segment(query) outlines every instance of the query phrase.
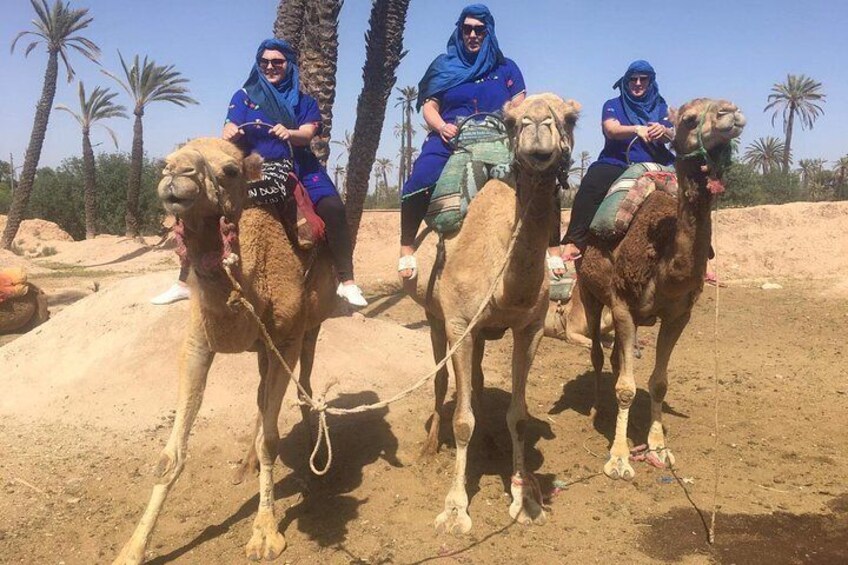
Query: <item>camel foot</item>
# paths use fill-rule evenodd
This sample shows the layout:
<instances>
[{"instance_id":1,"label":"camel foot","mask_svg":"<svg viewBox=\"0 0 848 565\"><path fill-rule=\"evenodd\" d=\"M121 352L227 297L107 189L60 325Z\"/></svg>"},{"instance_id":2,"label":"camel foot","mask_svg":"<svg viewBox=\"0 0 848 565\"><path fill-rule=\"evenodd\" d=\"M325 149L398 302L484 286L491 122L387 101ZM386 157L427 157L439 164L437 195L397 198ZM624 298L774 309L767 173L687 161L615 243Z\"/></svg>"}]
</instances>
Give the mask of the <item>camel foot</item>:
<instances>
[{"instance_id":1,"label":"camel foot","mask_svg":"<svg viewBox=\"0 0 848 565\"><path fill-rule=\"evenodd\" d=\"M277 558L286 549L286 540L282 533L278 531L275 517L271 511L265 511L258 514L253 525L253 534L245 549L246 556L249 560L256 561L264 559L269 561Z\"/></svg>"},{"instance_id":2,"label":"camel foot","mask_svg":"<svg viewBox=\"0 0 848 565\"><path fill-rule=\"evenodd\" d=\"M629 462L629 454L624 456L616 456L611 454L609 459L605 465L603 470L606 476L615 480L619 479L630 480L635 477L635 472Z\"/></svg>"},{"instance_id":3,"label":"camel foot","mask_svg":"<svg viewBox=\"0 0 848 565\"><path fill-rule=\"evenodd\" d=\"M509 513L512 519L523 525L542 525L546 523L547 517L543 507L541 489L535 476L531 473L516 473L511 479L511 492L513 500L509 509Z\"/></svg>"},{"instance_id":4,"label":"camel foot","mask_svg":"<svg viewBox=\"0 0 848 565\"><path fill-rule=\"evenodd\" d=\"M423 446L418 456L418 461L426 461L431 459L435 457L439 452L438 441L432 441L429 437Z\"/></svg>"},{"instance_id":5,"label":"camel foot","mask_svg":"<svg viewBox=\"0 0 848 565\"><path fill-rule=\"evenodd\" d=\"M112 565L139 565L143 563L144 554L144 550L138 548L136 544L133 543L132 539L124 545L124 546L116 559L114 560Z\"/></svg>"},{"instance_id":6,"label":"camel foot","mask_svg":"<svg viewBox=\"0 0 848 565\"><path fill-rule=\"evenodd\" d=\"M258 460L254 457L247 457L233 472L231 478L231 483L234 485L239 485L249 478L258 476L259 470L259 465Z\"/></svg>"},{"instance_id":7,"label":"camel foot","mask_svg":"<svg viewBox=\"0 0 848 565\"><path fill-rule=\"evenodd\" d=\"M653 447L649 446L649 451L646 457L650 464L658 468L674 467L675 463L675 458L672 453L671 450L663 446Z\"/></svg>"},{"instance_id":8,"label":"camel foot","mask_svg":"<svg viewBox=\"0 0 848 565\"><path fill-rule=\"evenodd\" d=\"M439 532L445 532L454 535L461 535L469 533L472 527L472 521L466 510L458 507L448 508L436 517L434 524L435 529Z\"/></svg>"}]
</instances>

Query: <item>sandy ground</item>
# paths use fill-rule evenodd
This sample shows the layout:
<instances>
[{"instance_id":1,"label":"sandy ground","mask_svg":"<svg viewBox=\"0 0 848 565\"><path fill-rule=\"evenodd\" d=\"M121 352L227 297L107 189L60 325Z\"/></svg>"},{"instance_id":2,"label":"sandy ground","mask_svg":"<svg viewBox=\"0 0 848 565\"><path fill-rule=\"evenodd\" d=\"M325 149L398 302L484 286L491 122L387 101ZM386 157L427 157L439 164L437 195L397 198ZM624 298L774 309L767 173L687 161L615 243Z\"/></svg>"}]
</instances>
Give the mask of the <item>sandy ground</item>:
<instances>
[{"instance_id":1,"label":"sandy ground","mask_svg":"<svg viewBox=\"0 0 848 565\"><path fill-rule=\"evenodd\" d=\"M529 382L527 460L549 498L549 523L528 528L511 523L508 513L511 446L504 418L509 399L510 338L489 344L485 361L486 389L470 454L468 485L473 532L464 538L435 534L431 523L442 508L453 468L452 431L443 427L444 449L433 459L418 461L432 397L429 387L387 410L330 420L335 461L328 477L312 478L306 467L310 446L299 413L287 399L281 420L281 465L277 465L277 512L289 546L278 563L546 563L623 561L629 563L832 563L848 561L848 491L842 472L848 462L844 441L848 386L844 373L848 314L848 202L721 210L718 220L718 274L729 286L721 289L717 362L713 288L707 288L672 358L665 419L682 484L665 471L638 464L634 482L613 482L599 475L614 428L613 376L605 372L606 410L594 425L587 419L593 391L588 352L555 340L543 340ZM177 276L173 251L106 236L83 242L38 240L56 253L32 260L2 253L0 264L23 264L50 296L52 320L22 337L5 337L0 353L0 563L109 563L134 528L154 482L150 473L170 430L176 393L176 360L187 312L186 302L158 308L147 301ZM249 441L257 378L252 354L217 357L182 476L169 499L150 548L150 563L241 563L257 502L255 479L233 487L229 480ZM335 378L336 405L351 406L385 398L409 385L432 367L426 323L419 307L399 294L395 277L397 213L366 213L356 254L357 276L373 303L362 315L329 319L322 329L313 381L317 390ZM650 405L644 387L654 358L650 345L636 368L640 390L632 410L630 438L641 444L647 432ZM716 546L709 546L696 506L707 514L712 507L716 461L720 471ZM719 375L718 452L714 448L715 368ZM639 337L652 344L657 330L646 328ZM760 290L765 281L780 283L781 290Z\"/></svg>"}]
</instances>

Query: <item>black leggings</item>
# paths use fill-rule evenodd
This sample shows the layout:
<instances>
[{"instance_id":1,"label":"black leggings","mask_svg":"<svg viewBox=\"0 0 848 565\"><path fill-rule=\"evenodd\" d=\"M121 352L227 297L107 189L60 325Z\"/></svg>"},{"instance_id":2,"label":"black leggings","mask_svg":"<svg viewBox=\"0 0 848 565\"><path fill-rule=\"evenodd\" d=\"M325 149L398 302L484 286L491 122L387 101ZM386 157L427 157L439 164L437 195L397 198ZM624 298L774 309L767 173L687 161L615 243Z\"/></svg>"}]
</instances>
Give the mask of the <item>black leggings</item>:
<instances>
[{"instance_id":1,"label":"black leggings","mask_svg":"<svg viewBox=\"0 0 848 565\"><path fill-rule=\"evenodd\" d=\"M339 281L343 282L354 278L353 260L353 251L344 204L338 194L322 197L315 206L316 214L326 223L326 236L327 240Z\"/></svg>"},{"instance_id":2,"label":"black leggings","mask_svg":"<svg viewBox=\"0 0 848 565\"><path fill-rule=\"evenodd\" d=\"M562 241L563 244L572 243L582 251L586 248L588 238L589 228L596 212L606 195L609 189L615 181L624 171L624 167L606 164L595 164L590 167L582 180L574 201L567 231Z\"/></svg>"},{"instance_id":3,"label":"black leggings","mask_svg":"<svg viewBox=\"0 0 848 565\"><path fill-rule=\"evenodd\" d=\"M400 242L402 246L413 246L415 242L416 236L421 223L425 216L428 209L430 198L430 189L415 194L401 201L401 238ZM556 198L556 212L549 242L549 247L558 247L560 238L560 220L561 200L558 192Z\"/></svg>"}]
</instances>

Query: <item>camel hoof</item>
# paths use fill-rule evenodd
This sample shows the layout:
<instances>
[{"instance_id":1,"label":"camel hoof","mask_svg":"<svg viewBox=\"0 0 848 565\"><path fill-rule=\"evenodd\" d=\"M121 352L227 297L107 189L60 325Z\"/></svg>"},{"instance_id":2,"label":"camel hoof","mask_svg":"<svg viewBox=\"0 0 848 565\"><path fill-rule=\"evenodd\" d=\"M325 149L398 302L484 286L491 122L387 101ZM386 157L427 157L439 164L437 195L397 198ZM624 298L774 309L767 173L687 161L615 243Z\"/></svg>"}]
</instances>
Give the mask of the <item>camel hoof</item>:
<instances>
[{"instance_id":1,"label":"camel hoof","mask_svg":"<svg viewBox=\"0 0 848 565\"><path fill-rule=\"evenodd\" d=\"M469 533L472 527L472 521L466 510L456 507L447 509L437 516L434 523L434 526L437 532L445 532L454 535L463 535Z\"/></svg>"},{"instance_id":2,"label":"camel hoof","mask_svg":"<svg viewBox=\"0 0 848 565\"><path fill-rule=\"evenodd\" d=\"M255 528L252 536L245 549L246 557L252 561L258 561L263 559L271 561L277 558L286 549L286 541L284 535L277 531L269 532Z\"/></svg>"},{"instance_id":3,"label":"camel hoof","mask_svg":"<svg viewBox=\"0 0 848 565\"><path fill-rule=\"evenodd\" d=\"M242 484L249 477L254 477L258 476L259 470L257 461L246 460L237 467L233 472L231 478L231 484L236 485Z\"/></svg>"},{"instance_id":4,"label":"camel hoof","mask_svg":"<svg viewBox=\"0 0 848 565\"><path fill-rule=\"evenodd\" d=\"M628 457L610 456L610 458L604 466L604 472L607 477L616 480L618 479L631 480L635 477L635 472L629 462Z\"/></svg>"},{"instance_id":5,"label":"camel hoof","mask_svg":"<svg viewBox=\"0 0 848 565\"><path fill-rule=\"evenodd\" d=\"M124 546L116 559L114 560L112 565L141 565L143 562L143 549L140 553L138 549L131 541Z\"/></svg>"},{"instance_id":6,"label":"camel hoof","mask_svg":"<svg viewBox=\"0 0 848 565\"><path fill-rule=\"evenodd\" d=\"M658 446L656 447L649 447L650 454L649 457L653 459L652 464L659 468L673 467L675 464L675 458L672 453L671 450L662 446Z\"/></svg>"},{"instance_id":7,"label":"camel hoof","mask_svg":"<svg viewBox=\"0 0 848 565\"><path fill-rule=\"evenodd\" d=\"M544 525L547 521L547 517L545 512L541 505L532 500L524 498L523 502L516 503L515 500L510 507L509 512L511 518L520 524L525 525Z\"/></svg>"}]
</instances>

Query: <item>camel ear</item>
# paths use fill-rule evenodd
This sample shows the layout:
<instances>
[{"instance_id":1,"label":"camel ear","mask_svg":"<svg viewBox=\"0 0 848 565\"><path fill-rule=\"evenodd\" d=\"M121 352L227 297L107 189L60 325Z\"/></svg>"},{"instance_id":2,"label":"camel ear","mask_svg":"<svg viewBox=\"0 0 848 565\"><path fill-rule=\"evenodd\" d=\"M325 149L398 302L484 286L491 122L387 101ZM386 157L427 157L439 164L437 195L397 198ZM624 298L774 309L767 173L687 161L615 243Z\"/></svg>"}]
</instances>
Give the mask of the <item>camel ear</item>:
<instances>
[{"instance_id":1,"label":"camel ear","mask_svg":"<svg viewBox=\"0 0 848 565\"><path fill-rule=\"evenodd\" d=\"M519 108L524 104L514 105L510 102L507 102L503 108L504 123L505 123L509 135L513 136L516 124L518 121L519 117L523 112L519 111Z\"/></svg>"},{"instance_id":2,"label":"camel ear","mask_svg":"<svg viewBox=\"0 0 848 565\"><path fill-rule=\"evenodd\" d=\"M244 159L242 166L242 171L246 180L250 182L261 180L262 176L262 165L263 159L258 153L252 153Z\"/></svg>"},{"instance_id":3,"label":"camel ear","mask_svg":"<svg viewBox=\"0 0 848 565\"><path fill-rule=\"evenodd\" d=\"M561 106L563 123L572 127L576 124L578 118L582 107L580 103L572 99L569 99L562 102Z\"/></svg>"},{"instance_id":4,"label":"camel ear","mask_svg":"<svg viewBox=\"0 0 848 565\"><path fill-rule=\"evenodd\" d=\"M676 125L678 120L678 109L674 107L669 107L668 110L668 114L667 118L672 124Z\"/></svg>"}]
</instances>

